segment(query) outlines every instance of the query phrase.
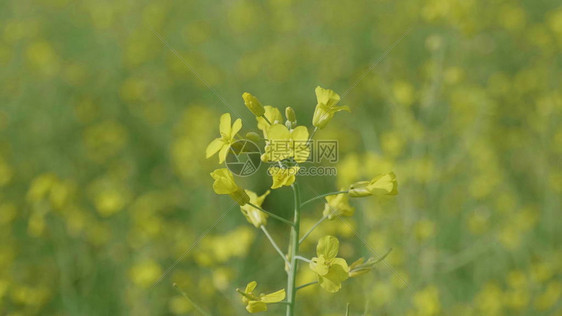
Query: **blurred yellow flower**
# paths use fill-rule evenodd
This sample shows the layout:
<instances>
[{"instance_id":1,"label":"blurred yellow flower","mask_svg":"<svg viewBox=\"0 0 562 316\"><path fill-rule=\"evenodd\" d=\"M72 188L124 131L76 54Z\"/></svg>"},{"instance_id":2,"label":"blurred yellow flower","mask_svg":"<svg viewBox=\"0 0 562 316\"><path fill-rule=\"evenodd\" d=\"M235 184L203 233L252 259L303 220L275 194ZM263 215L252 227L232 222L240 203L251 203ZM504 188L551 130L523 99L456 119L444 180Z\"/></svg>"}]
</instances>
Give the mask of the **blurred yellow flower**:
<instances>
[{"instance_id":1,"label":"blurred yellow flower","mask_svg":"<svg viewBox=\"0 0 562 316\"><path fill-rule=\"evenodd\" d=\"M231 118L230 113L226 113L221 116L219 126L221 137L213 140L208 146L206 150L206 158L209 158L219 152L219 163L223 163L225 160L229 149L231 145L235 140L236 135L242 127L242 123L241 119L237 119L231 126Z\"/></svg>"},{"instance_id":2,"label":"blurred yellow flower","mask_svg":"<svg viewBox=\"0 0 562 316\"><path fill-rule=\"evenodd\" d=\"M265 226L267 223L267 219L268 215L260 210L248 204L239 207L247 220L257 228L263 225ZM251 203L257 206L261 206L266 197L270 194L270 190L267 190L263 195L259 196L254 192L249 190L244 190L249 197Z\"/></svg>"},{"instance_id":3,"label":"blurred yellow flower","mask_svg":"<svg viewBox=\"0 0 562 316\"><path fill-rule=\"evenodd\" d=\"M242 296L242 301L246 306L246 310L251 313L256 313L260 312L267 311L267 304L276 303L282 301L286 297L285 289L280 290L272 293L255 295L254 290L257 286L257 281L253 281L248 283L244 291L239 290L241 289L236 289Z\"/></svg>"},{"instance_id":4,"label":"blurred yellow flower","mask_svg":"<svg viewBox=\"0 0 562 316\"><path fill-rule=\"evenodd\" d=\"M395 195L398 193L397 188L397 183L395 174L392 172L383 174L377 176L370 181L360 181L355 183L350 186L349 191L349 195L352 197L363 197L373 195L379 196L382 195Z\"/></svg>"},{"instance_id":5,"label":"blurred yellow flower","mask_svg":"<svg viewBox=\"0 0 562 316\"><path fill-rule=\"evenodd\" d=\"M131 280L138 286L143 288L147 288L150 286L161 276L162 272L161 268L159 264L151 260L148 260L134 265L129 271L129 275Z\"/></svg>"},{"instance_id":6,"label":"blurred yellow flower","mask_svg":"<svg viewBox=\"0 0 562 316\"><path fill-rule=\"evenodd\" d=\"M317 99L317 104L314 112L312 125L320 129L324 128L327 124L333 117L335 113L344 110L350 112L350 108L347 106L337 106L340 100L340 96L332 90L321 88L323 87L318 86L315 90L316 95Z\"/></svg>"},{"instance_id":7,"label":"blurred yellow flower","mask_svg":"<svg viewBox=\"0 0 562 316\"><path fill-rule=\"evenodd\" d=\"M213 188L216 194L229 194L238 204L243 205L247 204L250 200L248 195L242 188L237 185L231 172L231 171L225 168L221 168L213 171L210 175L215 181L213 184Z\"/></svg>"},{"instance_id":8,"label":"blurred yellow flower","mask_svg":"<svg viewBox=\"0 0 562 316\"><path fill-rule=\"evenodd\" d=\"M349 272L350 270L345 259L336 257L339 250L339 243L338 239L332 236L326 236L319 240L317 247L317 257L312 258L309 268L315 272L320 286L330 293L337 293L341 288L341 283L349 277Z\"/></svg>"},{"instance_id":9,"label":"blurred yellow flower","mask_svg":"<svg viewBox=\"0 0 562 316\"><path fill-rule=\"evenodd\" d=\"M323 216L324 216L331 220L339 216L346 216L348 217L354 214L355 209L349 205L349 197L347 193L340 193L342 194L333 195L325 197L326 202L324 208L323 212Z\"/></svg>"}]
</instances>

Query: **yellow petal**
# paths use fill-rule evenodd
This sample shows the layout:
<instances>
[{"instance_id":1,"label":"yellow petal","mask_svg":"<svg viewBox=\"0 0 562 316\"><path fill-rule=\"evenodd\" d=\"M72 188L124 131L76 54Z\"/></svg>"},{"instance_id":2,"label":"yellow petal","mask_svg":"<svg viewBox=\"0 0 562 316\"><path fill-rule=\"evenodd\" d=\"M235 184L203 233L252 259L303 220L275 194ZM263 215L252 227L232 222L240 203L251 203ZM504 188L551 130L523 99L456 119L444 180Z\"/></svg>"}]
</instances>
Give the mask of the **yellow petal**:
<instances>
[{"instance_id":1,"label":"yellow petal","mask_svg":"<svg viewBox=\"0 0 562 316\"><path fill-rule=\"evenodd\" d=\"M319 86L317 86L315 90L316 95L318 103L330 106L337 104L340 100L340 96L332 90L328 89L325 89Z\"/></svg>"},{"instance_id":2,"label":"yellow petal","mask_svg":"<svg viewBox=\"0 0 562 316\"><path fill-rule=\"evenodd\" d=\"M230 135L230 139L233 140L238 132L241 130L242 126L242 122L240 118L238 119L236 119L232 127L231 133Z\"/></svg>"},{"instance_id":3,"label":"yellow petal","mask_svg":"<svg viewBox=\"0 0 562 316\"><path fill-rule=\"evenodd\" d=\"M292 130L290 135L291 139L295 140L296 141L308 141L309 135L308 129L304 126L297 126L296 128Z\"/></svg>"},{"instance_id":4,"label":"yellow petal","mask_svg":"<svg viewBox=\"0 0 562 316\"><path fill-rule=\"evenodd\" d=\"M369 189L373 194L380 195L397 195L397 183L395 174L392 172L380 175L374 178L369 184Z\"/></svg>"},{"instance_id":5,"label":"yellow petal","mask_svg":"<svg viewBox=\"0 0 562 316\"><path fill-rule=\"evenodd\" d=\"M210 142L206 149L206 158L209 158L215 154L221 149L224 144L223 140L220 138L216 138L218 139L214 139L211 143Z\"/></svg>"},{"instance_id":6,"label":"yellow petal","mask_svg":"<svg viewBox=\"0 0 562 316\"><path fill-rule=\"evenodd\" d=\"M251 294L257 286L257 282L255 281L251 281L253 282L248 283L246 287L244 292L248 294Z\"/></svg>"},{"instance_id":7,"label":"yellow petal","mask_svg":"<svg viewBox=\"0 0 562 316\"><path fill-rule=\"evenodd\" d=\"M338 239L332 236L325 236L319 240L317 247L317 254L320 258L320 256L324 256L327 261L336 257L339 249L339 243Z\"/></svg>"},{"instance_id":8,"label":"yellow petal","mask_svg":"<svg viewBox=\"0 0 562 316\"><path fill-rule=\"evenodd\" d=\"M269 128L267 133L268 139L276 141L285 141L283 140L289 141L290 137L290 133L288 129L285 125L279 124L275 124L270 127Z\"/></svg>"},{"instance_id":9,"label":"yellow petal","mask_svg":"<svg viewBox=\"0 0 562 316\"><path fill-rule=\"evenodd\" d=\"M328 273L329 271L329 267L326 263L324 257L325 256L321 256L317 258L312 258L312 259L309 265L310 269L317 273L318 275L322 276Z\"/></svg>"},{"instance_id":10,"label":"yellow petal","mask_svg":"<svg viewBox=\"0 0 562 316\"><path fill-rule=\"evenodd\" d=\"M214 170L211 174L212 178L216 181L213 184L214 191L218 194L230 194L236 192L239 188L235 182L232 174L229 170L225 168Z\"/></svg>"},{"instance_id":11,"label":"yellow petal","mask_svg":"<svg viewBox=\"0 0 562 316\"><path fill-rule=\"evenodd\" d=\"M230 149L230 145L226 144L221 148L221 149L219 153L219 163L222 164L225 160L228 153Z\"/></svg>"},{"instance_id":12,"label":"yellow petal","mask_svg":"<svg viewBox=\"0 0 562 316\"><path fill-rule=\"evenodd\" d=\"M331 293L338 292L341 288L341 283L346 280L349 276L349 269L347 268L347 264L343 265L339 264L332 264L329 271L326 275L319 277L319 283L322 288ZM345 260L338 258L339 260L343 260L345 263Z\"/></svg>"},{"instance_id":13,"label":"yellow petal","mask_svg":"<svg viewBox=\"0 0 562 316\"><path fill-rule=\"evenodd\" d=\"M220 129L220 133L223 138L228 138L231 133L231 118L230 113L225 113L221 115L219 129Z\"/></svg>"},{"instance_id":14,"label":"yellow petal","mask_svg":"<svg viewBox=\"0 0 562 316\"><path fill-rule=\"evenodd\" d=\"M267 303L274 303L282 301L284 299L285 299L286 294L284 289L282 289L280 290L269 294L263 295L260 297L261 301Z\"/></svg>"},{"instance_id":15,"label":"yellow petal","mask_svg":"<svg viewBox=\"0 0 562 316\"><path fill-rule=\"evenodd\" d=\"M256 313L260 312L267 311L267 306L264 302L258 301L250 301L246 307L246 310L251 313Z\"/></svg>"}]
</instances>

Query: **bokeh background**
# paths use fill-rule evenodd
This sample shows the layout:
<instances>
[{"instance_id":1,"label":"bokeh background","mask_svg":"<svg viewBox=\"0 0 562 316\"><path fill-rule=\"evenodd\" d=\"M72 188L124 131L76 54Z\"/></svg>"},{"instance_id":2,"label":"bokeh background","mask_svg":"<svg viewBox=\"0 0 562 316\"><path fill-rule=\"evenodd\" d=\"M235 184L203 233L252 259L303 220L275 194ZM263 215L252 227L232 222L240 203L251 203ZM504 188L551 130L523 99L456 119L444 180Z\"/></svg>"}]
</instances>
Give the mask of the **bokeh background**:
<instances>
[{"instance_id":1,"label":"bokeh background","mask_svg":"<svg viewBox=\"0 0 562 316\"><path fill-rule=\"evenodd\" d=\"M340 113L318 137L340 141L338 176L301 178L305 199L393 169L398 178L400 195L390 199L371 198L353 202L358 211L353 218L325 223L302 248L311 257L317 237L333 233L342 241L341 255L350 261L394 250L376 270L362 278L350 280L335 296L313 287L299 291L298 315L344 315L346 302L351 304L351 315L562 315L561 195L562 191L562 8L557 0L298 1L286 0L177 1L9 0L0 2L0 315L200 315L189 299L210 315L246 315L236 289L255 279L264 293L286 287L282 263L261 232L248 224L230 199L213 194L209 172L217 167L216 158L204 160L205 145L218 135L218 118L224 111L243 119L245 131L255 130L255 119L243 106L241 94L249 90L266 104L295 107L300 124L309 125L316 102L313 89L318 85L346 94L341 103L352 107L352 114ZM291 216L290 188L273 191L264 206L283 216ZM271 184L263 168L259 174L239 182L261 194ZM323 206L317 202L304 212L304 230L319 218ZM288 229L271 219L267 226L284 248ZM304 264L299 283L314 278ZM270 306L269 315L284 315L283 306ZM175 281L189 300L171 286ZM178 263L158 282L179 257Z\"/></svg>"}]
</instances>

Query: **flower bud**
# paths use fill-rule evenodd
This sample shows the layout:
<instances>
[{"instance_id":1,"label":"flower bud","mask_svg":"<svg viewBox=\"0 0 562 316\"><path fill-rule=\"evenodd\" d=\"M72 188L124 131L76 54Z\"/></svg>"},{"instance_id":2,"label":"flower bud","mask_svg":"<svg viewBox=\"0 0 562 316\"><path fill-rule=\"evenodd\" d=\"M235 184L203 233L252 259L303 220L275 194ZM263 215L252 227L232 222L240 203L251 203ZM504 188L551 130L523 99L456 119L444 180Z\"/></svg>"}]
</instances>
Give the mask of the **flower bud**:
<instances>
[{"instance_id":1,"label":"flower bud","mask_svg":"<svg viewBox=\"0 0 562 316\"><path fill-rule=\"evenodd\" d=\"M246 106L256 117L260 117L264 115L265 114L265 110L263 106L258 99L254 96L247 92L245 92L242 97L243 97Z\"/></svg>"},{"instance_id":2,"label":"flower bud","mask_svg":"<svg viewBox=\"0 0 562 316\"><path fill-rule=\"evenodd\" d=\"M286 107L285 110L285 115L287 120L293 123L297 123L295 122L297 121L295 112L292 107Z\"/></svg>"}]
</instances>

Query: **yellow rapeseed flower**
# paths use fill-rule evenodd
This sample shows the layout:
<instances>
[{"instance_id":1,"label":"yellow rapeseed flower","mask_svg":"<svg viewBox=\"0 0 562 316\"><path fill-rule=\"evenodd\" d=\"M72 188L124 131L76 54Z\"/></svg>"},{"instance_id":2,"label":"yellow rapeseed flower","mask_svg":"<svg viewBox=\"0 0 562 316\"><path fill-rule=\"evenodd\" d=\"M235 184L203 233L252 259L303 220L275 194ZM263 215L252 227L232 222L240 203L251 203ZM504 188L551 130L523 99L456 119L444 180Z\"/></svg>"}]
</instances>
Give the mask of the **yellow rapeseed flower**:
<instances>
[{"instance_id":1,"label":"yellow rapeseed flower","mask_svg":"<svg viewBox=\"0 0 562 316\"><path fill-rule=\"evenodd\" d=\"M265 152L262 156L263 161L268 162L281 161L285 159L292 158L299 163L305 162L308 158L310 154L310 148L308 142L309 133L305 126L298 126L294 129L290 130L284 125L280 124L274 124L267 129L266 137L268 141L265 148Z\"/></svg>"},{"instance_id":2,"label":"yellow rapeseed flower","mask_svg":"<svg viewBox=\"0 0 562 316\"><path fill-rule=\"evenodd\" d=\"M279 188L283 186L289 186L294 183L296 179L296 175L300 168L301 167L295 166L287 168L282 168L278 166L272 166L268 169L268 173L272 176L273 182L271 189L275 189Z\"/></svg>"},{"instance_id":3,"label":"yellow rapeseed flower","mask_svg":"<svg viewBox=\"0 0 562 316\"><path fill-rule=\"evenodd\" d=\"M206 158L209 158L219 152L219 163L223 163L225 160L229 149L231 145L235 140L235 137L242 127L242 123L241 119L237 119L231 126L231 117L229 113L226 113L221 116L219 126L221 137L215 139L207 146L206 151Z\"/></svg>"},{"instance_id":4,"label":"yellow rapeseed flower","mask_svg":"<svg viewBox=\"0 0 562 316\"><path fill-rule=\"evenodd\" d=\"M247 204L250 200L248 195L242 188L237 185L231 172L231 171L225 168L221 168L213 171L210 175L215 181L213 184L213 188L216 194L229 194L238 204L243 205Z\"/></svg>"},{"instance_id":5,"label":"yellow rapeseed flower","mask_svg":"<svg viewBox=\"0 0 562 316\"><path fill-rule=\"evenodd\" d=\"M285 289L280 290L269 294L265 294L255 295L253 292L257 285L257 281L253 281L248 283L244 291L237 289L237 290L242 296L242 300L245 305L246 303L246 310L251 313L256 313L260 312L267 311L267 304L276 303L282 301L286 297Z\"/></svg>"},{"instance_id":6,"label":"yellow rapeseed flower","mask_svg":"<svg viewBox=\"0 0 562 316\"><path fill-rule=\"evenodd\" d=\"M340 193L342 194L333 195L325 197L326 203L323 211L323 215L329 219L333 219L339 216L353 216L355 209L349 205L349 196L345 193Z\"/></svg>"},{"instance_id":7,"label":"yellow rapeseed flower","mask_svg":"<svg viewBox=\"0 0 562 316\"><path fill-rule=\"evenodd\" d=\"M379 196L382 195L394 195L398 194L396 177L394 172L382 174L377 176L370 181L363 181L357 182L351 185L349 189L349 195L352 197L363 197L373 195Z\"/></svg>"},{"instance_id":8,"label":"yellow rapeseed flower","mask_svg":"<svg viewBox=\"0 0 562 316\"><path fill-rule=\"evenodd\" d=\"M339 243L338 239L332 236L326 236L319 240L317 247L317 257L311 258L310 267L316 274L320 286L330 293L337 293L341 288L341 283L349 277L349 272L350 270L345 259L336 257L339 250Z\"/></svg>"},{"instance_id":9,"label":"yellow rapeseed flower","mask_svg":"<svg viewBox=\"0 0 562 316\"><path fill-rule=\"evenodd\" d=\"M340 96L332 90L321 88L323 87L318 86L315 90L316 95L317 99L317 104L314 112L313 119L313 125L320 129L324 128L327 124L333 117L335 113L344 110L350 112L349 106L337 106L337 104L340 100Z\"/></svg>"},{"instance_id":10,"label":"yellow rapeseed flower","mask_svg":"<svg viewBox=\"0 0 562 316\"><path fill-rule=\"evenodd\" d=\"M247 220L257 228L263 225L265 226L267 223L267 219L268 215L260 210L248 204L239 207ZM270 190L266 191L263 195L259 196L254 192L249 190L245 190L246 194L250 197L250 203L251 203L257 206L261 206L266 197L270 194Z\"/></svg>"}]
</instances>

